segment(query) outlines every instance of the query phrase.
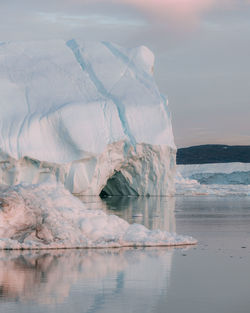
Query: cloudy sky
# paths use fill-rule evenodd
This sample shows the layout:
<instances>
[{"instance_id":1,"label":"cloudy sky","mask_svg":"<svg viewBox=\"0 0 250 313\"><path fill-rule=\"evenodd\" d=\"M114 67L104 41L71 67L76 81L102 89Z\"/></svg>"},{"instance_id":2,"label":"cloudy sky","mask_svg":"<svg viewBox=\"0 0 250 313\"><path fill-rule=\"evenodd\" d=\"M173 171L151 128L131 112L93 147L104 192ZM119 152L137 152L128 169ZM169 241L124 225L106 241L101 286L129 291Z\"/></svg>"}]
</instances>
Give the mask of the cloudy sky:
<instances>
[{"instance_id":1,"label":"cloudy sky","mask_svg":"<svg viewBox=\"0 0 250 313\"><path fill-rule=\"evenodd\" d=\"M110 40L125 46L133 47L140 45L147 45L156 55L155 76L161 91L168 96L173 119L173 125L176 144L180 147L198 144L214 143L237 144L250 144L250 0L0 0L0 41L61 38L66 39L73 37L89 40Z\"/></svg>"}]
</instances>

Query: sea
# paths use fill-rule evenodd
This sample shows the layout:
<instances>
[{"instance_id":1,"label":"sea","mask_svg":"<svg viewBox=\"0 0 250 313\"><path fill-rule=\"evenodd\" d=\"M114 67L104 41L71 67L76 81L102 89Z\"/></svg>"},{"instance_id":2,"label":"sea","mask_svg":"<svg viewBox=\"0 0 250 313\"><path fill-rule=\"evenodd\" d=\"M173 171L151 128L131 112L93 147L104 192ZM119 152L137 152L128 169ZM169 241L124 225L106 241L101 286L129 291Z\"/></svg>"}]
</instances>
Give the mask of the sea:
<instances>
[{"instance_id":1,"label":"sea","mask_svg":"<svg viewBox=\"0 0 250 313\"><path fill-rule=\"evenodd\" d=\"M80 199L92 209L100 208L110 214L115 214L131 223L140 223L151 229L160 229L192 236L198 240L198 245L187 247L169 248L165 247L96 249L84 249L17 251L0 251L0 313L80 313L155 313L250 313L250 197L241 195L218 196L214 195L180 195L173 197L109 197L102 199L98 197L84 197Z\"/></svg>"}]
</instances>

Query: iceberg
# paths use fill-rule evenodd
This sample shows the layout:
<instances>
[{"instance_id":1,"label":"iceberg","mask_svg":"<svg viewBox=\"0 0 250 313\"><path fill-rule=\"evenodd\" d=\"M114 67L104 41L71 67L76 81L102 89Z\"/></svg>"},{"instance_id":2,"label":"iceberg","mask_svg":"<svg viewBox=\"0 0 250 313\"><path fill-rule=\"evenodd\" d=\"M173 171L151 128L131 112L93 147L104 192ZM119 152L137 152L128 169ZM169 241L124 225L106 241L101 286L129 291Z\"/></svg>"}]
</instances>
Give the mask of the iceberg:
<instances>
[{"instance_id":1,"label":"iceberg","mask_svg":"<svg viewBox=\"0 0 250 313\"><path fill-rule=\"evenodd\" d=\"M72 193L80 195L99 195L100 193L108 195L172 195L174 191L175 162L176 148L174 142L170 114L167 100L159 91L153 77L154 56L150 50L144 46L131 49L122 48L112 43L104 42L95 43L72 39L68 41L58 40L26 42L3 42L0 46L0 184L9 186L22 183L37 184L44 182L60 182Z\"/></svg>"},{"instance_id":2,"label":"iceberg","mask_svg":"<svg viewBox=\"0 0 250 313\"><path fill-rule=\"evenodd\" d=\"M184 195L217 195L221 196L228 195L239 195L250 196L250 163L243 163L235 162L233 163L223 163L203 164L181 165L177 165L176 186L176 193Z\"/></svg>"},{"instance_id":3,"label":"iceberg","mask_svg":"<svg viewBox=\"0 0 250 313\"><path fill-rule=\"evenodd\" d=\"M206 164L184 165L178 165L178 170L181 175L185 178L197 180L199 183L204 184L238 185L250 185L250 163L242 163L236 162L234 163L222 163Z\"/></svg>"},{"instance_id":4,"label":"iceberg","mask_svg":"<svg viewBox=\"0 0 250 313\"><path fill-rule=\"evenodd\" d=\"M0 188L0 249L49 249L72 248L100 248L111 247L170 246L189 245L196 244L197 241L191 237L179 235L165 231L155 230L149 230L145 226L138 224L130 224L117 216L113 215L107 215L104 211L88 209L79 199L74 196L60 184L44 183L35 185L26 185L22 184Z\"/></svg>"}]
</instances>

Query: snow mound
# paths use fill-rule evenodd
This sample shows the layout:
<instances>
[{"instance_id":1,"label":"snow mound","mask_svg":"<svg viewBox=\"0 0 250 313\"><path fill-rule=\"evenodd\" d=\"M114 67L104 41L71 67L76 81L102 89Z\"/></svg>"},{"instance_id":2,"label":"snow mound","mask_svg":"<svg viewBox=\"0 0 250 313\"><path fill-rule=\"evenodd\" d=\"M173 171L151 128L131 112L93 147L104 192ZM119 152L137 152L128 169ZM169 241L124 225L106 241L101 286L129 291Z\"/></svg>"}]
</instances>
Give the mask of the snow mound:
<instances>
[{"instance_id":1,"label":"snow mound","mask_svg":"<svg viewBox=\"0 0 250 313\"><path fill-rule=\"evenodd\" d=\"M131 225L119 217L112 215L108 215L100 210L91 210L86 208L81 201L70 194L62 185L46 184L36 185L17 185L0 190L0 249L37 249L60 248L118 247L127 246L170 246L191 244L195 244L197 241L190 237L181 236L158 230L149 230L142 225L136 224Z\"/></svg>"},{"instance_id":2,"label":"snow mound","mask_svg":"<svg viewBox=\"0 0 250 313\"><path fill-rule=\"evenodd\" d=\"M217 164L207 164L185 165L177 165L176 186L176 194L193 195L197 195L201 194L208 195L241 195L250 196L250 163L219 163Z\"/></svg>"},{"instance_id":3,"label":"snow mound","mask_svg":"<svg viewBox=\"0 0 250 313\"><path fill-rule=\"evenodd\" d=\"M54 181L63 183L65 187L73 193L84 195L99 195L106 185L106 193L124 195L166 195L174 193L175 158L176 148L174 142L170 115L167 100L160 94L153 77L154 56L148 48L140 47L133 49L125 49L108 42L84 42L73 39L66 42L62 40L53 41L15 42L2 43L0 49L0 184L39 183L46 181ZM112 183L112 177L116 182L116 187Z\"/></svg>"}]
</instances>

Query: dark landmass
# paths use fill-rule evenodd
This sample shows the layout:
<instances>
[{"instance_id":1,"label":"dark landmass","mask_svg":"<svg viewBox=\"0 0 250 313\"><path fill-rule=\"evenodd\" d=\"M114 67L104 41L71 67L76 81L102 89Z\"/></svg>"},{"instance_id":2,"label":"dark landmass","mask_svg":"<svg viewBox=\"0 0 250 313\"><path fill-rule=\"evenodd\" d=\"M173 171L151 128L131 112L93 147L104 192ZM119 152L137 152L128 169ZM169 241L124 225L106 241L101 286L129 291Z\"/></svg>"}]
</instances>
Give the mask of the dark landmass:
<instances>
[{"instance_id":1,"label":"dark landmass","mask_svg":"<svg viewBox=\"0 0 250 313\"><path fill-rule=\"evenodd\" d=\"M211 144L207 145L194 146L186 148L181 148L177 150L177 158L176 160L177 164L194 164L217 163L222 163L235 162L250 163L250 146L237 146L219 145L215 145Z\"/></svg>"}]
</instances>

